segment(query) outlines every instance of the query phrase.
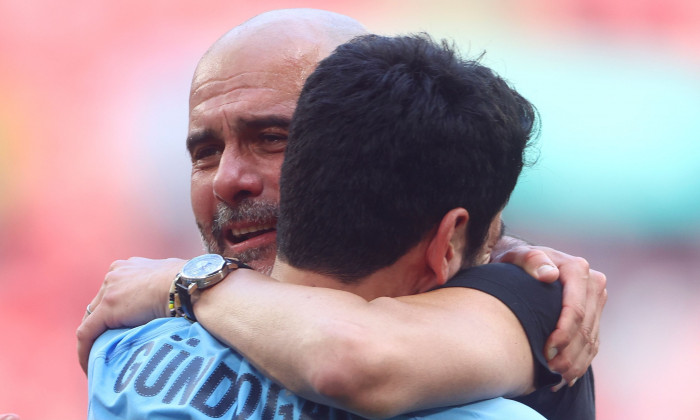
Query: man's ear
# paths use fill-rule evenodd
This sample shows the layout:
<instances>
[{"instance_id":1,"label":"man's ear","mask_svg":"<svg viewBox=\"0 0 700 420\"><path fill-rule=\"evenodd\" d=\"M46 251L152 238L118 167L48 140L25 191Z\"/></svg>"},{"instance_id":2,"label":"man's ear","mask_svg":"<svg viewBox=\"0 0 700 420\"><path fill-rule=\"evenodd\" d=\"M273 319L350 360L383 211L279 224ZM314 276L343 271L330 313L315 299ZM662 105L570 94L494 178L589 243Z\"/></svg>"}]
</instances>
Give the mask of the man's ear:
<instances>
[{"instance_id":1,"label":"man's ear","mask_svg":"<svg viewBox=\"0 0 700 420\"><path fill-rule=\"evenodd\" d=\"M469 214L465 208L455 208L446 213L438 225L437 230L427 247L426 254L427 263L430 268L435 273L437 284L442 285L461 268L462 259L466 246L466 231L469 218Z\"/></svg>"}]
</instances>

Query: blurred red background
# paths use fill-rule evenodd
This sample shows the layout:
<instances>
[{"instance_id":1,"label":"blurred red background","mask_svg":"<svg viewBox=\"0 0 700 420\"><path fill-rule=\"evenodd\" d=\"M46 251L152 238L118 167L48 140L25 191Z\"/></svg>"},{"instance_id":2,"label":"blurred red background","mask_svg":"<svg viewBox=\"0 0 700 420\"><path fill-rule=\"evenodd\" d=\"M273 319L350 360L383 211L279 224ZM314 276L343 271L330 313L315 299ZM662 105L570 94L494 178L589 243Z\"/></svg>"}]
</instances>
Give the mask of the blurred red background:
<instances>
[{"instance_id":1,"label":"blurred red background","mask_svg":"<svg viewBox=\"0 0 700 420\"><path fill-rule=\"evenodd\" d=\"M105 2L36 0L0 2L0 294L4 316L0 328L0 412L17 412L25 419L74 419L86 416L86 380L77 363L74 332L112 261L136 255L151 257L191 257L202 251L189 206L189 166L184 146L189 81L200 55L225 31L262 11L291 7L325 8L355 17L376 32L387 33L423 31L454 39L468 52L487 50L489 63L542 102L544 170L528 178L509 208L511 227L530 238L588 258L594 267L609 274L610 299L603 324L603 347L595 363L599 419L694 418L700 406L694 384L700 373L700 352L698 278L700 263L699 224L689 208L698 203L698 125L675 126L674 136L662 140L677 152L664 168L646 166L651 171L679 171L670 182L647 191L642 185L636 199L644 203L666 200L670 207L660 212L678 223L663 225L667 235L647 231L655 223L624 200L601 216L599 209L608 198L595 196L605 189L616 197L609 165L623 172L644 175L639 163L607 149L598 154L575 153L547 139L548 117L559 118L546 110L548 101L564 104L572 100L567 87L583 83L565 72L542 81L528 65L534 51L558 63L563 50L596 68L598 62L589 60L591 50L604 51L600 65L610 71L605 57L638 54L644 62L665 61L673 70L664 69L653 79L665 84L673 76L691 95L664 105L681 109L698 117L700 92L700 3L690 0L578 0L517 2L451 1L288 1L230 2L167 0ZM576 175L575 187L548 194L543 180L563 173ZM545 212L563 197L588 195L588 207L573 202L553 217ZM598 135L604 128L581 124L577 114L557 120L557 124ZM665 187L680 188L674 196L644 196Z\"/></svg>"}]
</instances>

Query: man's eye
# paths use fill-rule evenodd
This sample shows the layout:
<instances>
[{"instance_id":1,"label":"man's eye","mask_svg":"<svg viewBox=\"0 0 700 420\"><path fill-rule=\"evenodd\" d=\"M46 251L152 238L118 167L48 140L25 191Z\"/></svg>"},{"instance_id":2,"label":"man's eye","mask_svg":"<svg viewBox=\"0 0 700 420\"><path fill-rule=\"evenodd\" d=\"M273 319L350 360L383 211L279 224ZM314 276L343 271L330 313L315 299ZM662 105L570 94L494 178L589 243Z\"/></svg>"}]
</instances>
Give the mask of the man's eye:
<instances>
[{"instance_id":1,"label":"man's eye","mask_svg":"<svg viewBox=\"0 0 700 420\"><path fill-rule=\"evenodd\" d=\"M220 146L211 145L207 146L200 147L193 151L192 156L192 161L195 162L207 159L216 156L220 155L222 151Z\"/></svg>"},{"instance_id":2,"label":"man's eye","mask_svg":"<svg viewBox=\"0 0 700 420\"><path fill-rule=\"evenodd\" d=\"M261 152L274 153L274 154L284 152L287 144L288 137L286 131L284 132L263 132L259 134L259 142L258 142Z\"/></svg>"},{"instance_id":3,"label":"man's eye","mask_svg":"<svg viewBox=\"0 0 700 420\"><path fill-rule=\"evenodd\" d=\"M264 133L260 135L260 139L262 140L266 143L277 143L287 141L287 135L285 134L278 134Z\"/></svg>"}]
</instances>

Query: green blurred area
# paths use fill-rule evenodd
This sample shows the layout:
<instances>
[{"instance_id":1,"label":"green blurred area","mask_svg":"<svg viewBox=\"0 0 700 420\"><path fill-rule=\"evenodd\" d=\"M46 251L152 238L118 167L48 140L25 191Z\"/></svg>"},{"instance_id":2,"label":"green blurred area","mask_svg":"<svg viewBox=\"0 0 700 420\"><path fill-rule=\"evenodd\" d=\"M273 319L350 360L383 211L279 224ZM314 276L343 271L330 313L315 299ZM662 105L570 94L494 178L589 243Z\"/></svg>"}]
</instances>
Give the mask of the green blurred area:
<instances>
[{"instance_id":1,"label":"green blurred area","mask_svg":"<svg viewBox=\"0 0 700 420\"><path fill-rule=\"evenodd\" d=\"M697 213L700 208L700 76L688 67L665 59L662 55L617 50L609 52L596 48L589 51L579 48L574 54L550 50L544 55L532 55L508 58L508 78L539 110L542 122L540 138L536 144L537 163L524 171L505 214L512 224L527 224L534 229L556 230L586 236L615 235L619 233L633 233L637 236L684 236L691 239L700 233L700 218Z\"/></svg>"}]
</instances>

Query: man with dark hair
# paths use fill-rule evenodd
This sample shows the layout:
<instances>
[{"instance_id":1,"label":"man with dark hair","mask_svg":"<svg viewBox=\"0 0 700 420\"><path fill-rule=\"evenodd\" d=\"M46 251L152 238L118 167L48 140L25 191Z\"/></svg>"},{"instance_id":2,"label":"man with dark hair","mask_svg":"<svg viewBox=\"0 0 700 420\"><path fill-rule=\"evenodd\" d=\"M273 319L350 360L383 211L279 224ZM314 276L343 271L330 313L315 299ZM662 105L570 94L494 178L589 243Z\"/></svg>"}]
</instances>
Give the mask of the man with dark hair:
<instances>
[{"instance_id":1,"label":"man with dark hair","mask_svg":"<svg viewBox=\"0 0 700 420\"><path fill-rule=\"evenodd\" d=\"M460 268L476 266L500 236L500 212L506 204L523 167L523 153L537 127L536 112L532 105L489 69L474 61L463 61L446 45L439 49L426 37L386 38L366 35L338 47L309 77L297 103L281 173L280 218L278 224L278 261L273 273L289 283L294 272L298 281L333 288L341 288L355 293L379 306L373 299L383 296L411 295L445 285L478 289L507 302L519 321L487 323L502 337L518 337L525 326L533 349L538 345L533 336L543 337L555 327L561 296L560 284L543 285L512 266L495 264L464 272L445 283ZM543 387L523 399L549 418L590 419L595 417L592 373L589 369L574 386L555 395ZM533 361L527 357L527 341L508 348L507 357L521 357L531 369ZM532 384L557 382L556 375L538 367ZM430 269L404 261L407 255L416 254L425 258ZM385 273L390 264L414 267L393 277ZM471 332L476 340L493 338L478 325ZM367 281L368 276L384 269L386 283ZM495 347L481 342L482 350L497 352L501 342ZM448 230L449 246L435 239ZM255 352L244 351L254 361L265 365ZM517 377L523 365L515 364L511 373ZM390 322L381 322L380 328L392 329ZM241 311L234 311L233 320L242 318ZM332 319L337 319L336 312L324 312ZM528 390L521 389L512 395L528 394ZM338 348L329 344L335 354L342 354ZM249 309L249 318L260 315ZM309 272L319 274L310 281ZM443 352L434 350L435 358Z\"/></svg>"},{"instance_id":2,"label":"man with dark hair","mask_svg":"<svg viewBox=\"0 0 700 420\"><path fill-rule=\"evenodd\" d=\"M492 219L505 206L523 166L523 153L535 121L535 112L530 104L488 69L475 62L461 62L449 48L438 49L422 38L391 38L365 37L343 45L310 76L298 102L281 176L281 219L278 225L278 255L284 261L298 268L325 273L352 282L394 262L428 234L449 210L462 206L470 212L465 255L468 265L475 265ZM313 154L299 152L309 150L307 143L314 143ZM326 194L334 198L324 200Z\"/></svg>"},{"instance_id":3,"label":"man with dark hair","mask_svg":"<svg viewBox=\"0 0 700 420\"><path fill-rule=\"evenodd\" d=\"M369 301L382 297L416 293L442 285L461 265L469 265L463 254L479 260L486 251L484 244L491 226L501 226L498 216L513 188L522 167L523 152L532 131L535 113L531 105L491 71L474 61L463 61L445 46L441 47L425 37L387 37L365 36L343 45L321 63L305 84L292 122L287 152L281 174L278 258L272 273L290 282L336 284L353 290L359 298ZM353 418L352 414L306 402L282 390L236 354L208 335L199 325L174 319L158 320L128 331L111 330L100 337L92 350L90 364L90 418L175 416L270 418ZM418 412L403 418L434 418L541 419L541 415L524 405L501 397L456 407ZM525 336L515 320L505 332L511 337ZM185 287L178 295L187 307L190 291ZM398 414L380 410L371 414L383 417ZM184 310L192 318L191 307Z\"/></svg>"},{"instance_id":4,"label":"man with dark hair","mask_svg":"<svg viewBox=\"0 0 700 420\"><path fill-rule=\"evenodd\" d=\"M480 265L495 260L517 263L538 279L554 281L560 273L564 287L562 308L560 286L517 281L521 277L511 273L491 279L491 265L475 272L495 285L477 285L479 279L468 278L467 287L444 288L401 298L373 297L406 295L431 290L458 270L467 239L466 224L473 216L458 212L448 212L453 222L438 225L437 233L455 238L449 245L424 248L433 262L429 270L423 265L406 266L387 282L338 282L325 276L293 277L295 270L281 263L276 274L285 284L245 269L228 274L216 287L203 290L193 309L204 328L241 353L277 382L308 399L368 415L401 413L428 407L445 406L497 396L519 396L536 389L529 404L550 413L562 410L559 418L575 418L575 413L592 413L592 400L577 403L590 408L579 411L569 398L582 394L579 378L586 372L598 348L598 323L605 300L605 276L589 268L586 261L547 248L517 247L506 253L493 247L501 224L494 220L485 248L472 259ZM192 83L187 144L192 160L192 203L195 217L209 252L240 258L260 272L270 272L275 252L279 174L291 119L302 84L318 62L341 43L366 32L355 20L329 12L303 9L266 12L231 30L210 48L199 63ZM184 260L133 259L114 262L77 333L83 369L93 340L106 329L140 325L169 313L164 309L172 279L183 268ZM573 387L554 393L548 389L561 377ZM415 245L396 262L421 252ZM447 284L465 286L465 280L458 277ZM545 324L537 316L549 317ZM336 134L330 129L328 141Z\"/></svg>"}]
</instances>

